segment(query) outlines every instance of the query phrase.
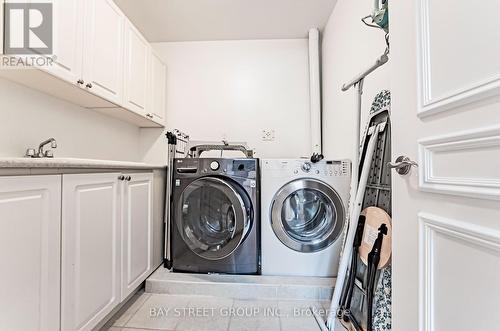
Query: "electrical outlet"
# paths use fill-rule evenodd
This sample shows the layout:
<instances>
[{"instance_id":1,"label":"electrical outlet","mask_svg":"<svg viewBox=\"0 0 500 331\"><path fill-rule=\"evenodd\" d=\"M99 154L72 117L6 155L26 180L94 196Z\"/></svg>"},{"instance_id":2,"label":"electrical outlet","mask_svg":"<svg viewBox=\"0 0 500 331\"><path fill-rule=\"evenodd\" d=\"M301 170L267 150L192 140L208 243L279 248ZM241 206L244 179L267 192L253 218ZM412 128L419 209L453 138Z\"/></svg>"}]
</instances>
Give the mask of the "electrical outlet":
<instances>
[{"instance_id":1,"label":"electrical outlet","mask_svg":"<svg viewBox=\"0 0 500 331\"><path fill-rule=\"evenodd\" d=\"M262 140L265 141L274 141L275 139L275 131L271 129L266 129L262 130Z\"/></svg>"}]
</instances>

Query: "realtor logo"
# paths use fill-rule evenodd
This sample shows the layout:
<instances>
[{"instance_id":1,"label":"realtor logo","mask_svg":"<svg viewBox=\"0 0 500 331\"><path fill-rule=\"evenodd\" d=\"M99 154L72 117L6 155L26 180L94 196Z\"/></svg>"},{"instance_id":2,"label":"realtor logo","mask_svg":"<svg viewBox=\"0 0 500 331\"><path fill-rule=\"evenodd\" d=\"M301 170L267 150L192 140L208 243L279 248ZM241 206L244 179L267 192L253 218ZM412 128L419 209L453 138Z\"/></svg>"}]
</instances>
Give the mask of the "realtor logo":
<instances>
[{"instance_id":1,"label":"realtor logo","mask_svg":"<svg viewBox=\"0 0 500 331\"><path fill-rule=\"evenodd\" d=\"M53 50L53 12L52 3L5 3L5 36L4 53L7 55L30 54L52 54Z\"/></svg>"}]
</instances>

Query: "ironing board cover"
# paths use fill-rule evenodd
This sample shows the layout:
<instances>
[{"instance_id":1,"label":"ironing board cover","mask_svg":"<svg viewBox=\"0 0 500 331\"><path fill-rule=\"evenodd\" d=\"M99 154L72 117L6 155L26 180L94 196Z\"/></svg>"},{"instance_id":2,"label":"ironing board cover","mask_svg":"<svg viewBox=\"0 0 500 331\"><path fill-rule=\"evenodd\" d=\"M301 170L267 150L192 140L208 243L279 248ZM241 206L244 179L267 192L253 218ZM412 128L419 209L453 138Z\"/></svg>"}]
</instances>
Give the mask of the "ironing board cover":
<instances>
[{"instance_id":1,"label":"ironing board cover","mask_svg":"<svg viewBox=\"0 0 500 331\"><path fill-rule=\"evenodd\" d=\"M374 317L374 323L373 323L375 331L390 331L392 327L392 270L390 266L381 271L382 273L379 279L379 282L376 289L374 301L375 302Z\"/></svg>"},{"instance_id":2,"label":"ironing board cover","mask_svg":"<svg viewBox=\"0 0 500 331\"><path fill-rule=\"evenodd\" d=\"M391 173L386 164L391 160L391 146L390 107L391 98L390 91L384 90L376 95L370 109L370 114L363 139L360 146L361 158L359 169L360 172L364 162L371 162L370 172L367 183L362 209L373 206L378 207L384 210L390 215L392 215L391 194ZM390 266L378 272L374 297L373 318L373 331L388 331L392 329L391 303L391 266ZM365 302L366 294L363 284L366 277L366 267L358 258L358 267L356 271L356 285L353 294L351 309L352 316L361 328L366 329L367 311ZM368 139L368 128L382 122L387 122L386 129L379 135L375 152L371 160L366 160L365 156Z\"/></svg>"},{"instance_id":3,"label":"ironing board cover","mask_svg":"<svg viewBox=\"0 0 500 331\"><path fill-rule=\"evenodd\" d=\"M374 301L375 305L373 318L374 318L373 326L375 331L388 331L392 329L392 272L391 265L381 271L378 284L376 288ZM385 90L377 94L371 108L370 113L372 115L382 111L387 110L390 122L390 112L391 96L390 91ZM385 209L388 214L392 215L391 193L387 198L388 200L385 204ZM387 177L390 178L390 169L386 166L387 162L384 159L383 166ZM391 154L390 148L387 154L390 160ZM387 137L389 139L388 144L390 146L390 131ZM389 180L389 189L391 185Z\"/></svg>"}]
</instances>

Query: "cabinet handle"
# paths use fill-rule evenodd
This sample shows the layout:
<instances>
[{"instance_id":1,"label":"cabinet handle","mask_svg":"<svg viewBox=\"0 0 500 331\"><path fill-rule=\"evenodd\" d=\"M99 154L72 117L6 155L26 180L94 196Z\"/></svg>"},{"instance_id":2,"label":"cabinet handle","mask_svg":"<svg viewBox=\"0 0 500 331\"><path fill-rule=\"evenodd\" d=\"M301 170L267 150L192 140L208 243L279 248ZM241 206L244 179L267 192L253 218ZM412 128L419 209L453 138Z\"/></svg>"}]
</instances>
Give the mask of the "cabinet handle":
<instances>
[{"instance_id":1,"label":"cabinet handle","mask_svg":"<svg viewBox=\"0 0 500 331\"><path fill-rule=\"evenodd\" d=\"M149 113L145 115L147 116L145 117L151 118L152 120L153 116L153 115Z\"/></svg>"},{"instance_id":2,"label":"cabinet handle","mask_svg":"<svg viewBox=\"0 0 500 331\"><path fill-rule=\"evenodd\" d=\"M87 88L91 88L94 86L90 83L89 83L87 84L86 85Z\"/></svg>"},{"instance_id":3,"label":"cabinet handle","mask_svg":"<svg viewBox=\"0 0 500 331\"><path fill-rule=\"evenodd\" d=\"M131 176L127 176L126 179L127 181L131 181Z\"/></svg>"},{"instance_id":4,"label":"cabinet handle","mask_svg":"<svg viewBox=\"0 0 500 331\"><path fill-rule=\"evenodd\" d=\"M123 175L119 176L118 179L122 181L125 180L125 176Z\"/></svg>"},{"instance_id":5,"label":"cabinet handle","mask_svg":"<svg viewBox=\"0 0 500 331\"><path fill-rule=\"evenodd\" d=\"M83 79L79 79L77 82L77 84L82 85L84 84L84 80Z\"/></svg>"}]
</instances>

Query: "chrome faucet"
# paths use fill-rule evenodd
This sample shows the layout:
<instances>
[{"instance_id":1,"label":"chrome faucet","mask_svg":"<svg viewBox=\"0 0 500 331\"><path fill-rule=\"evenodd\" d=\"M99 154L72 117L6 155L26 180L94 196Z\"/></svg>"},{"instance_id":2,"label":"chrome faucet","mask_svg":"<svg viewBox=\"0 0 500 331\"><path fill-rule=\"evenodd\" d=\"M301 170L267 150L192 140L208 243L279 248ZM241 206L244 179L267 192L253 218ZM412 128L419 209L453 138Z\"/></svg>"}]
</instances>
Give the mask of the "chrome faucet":
<instances>
[{"instance_id":1,"label":"chrome faucet","mask_svg":"<svg viewBox=\"0 0 500 331\"><path fill-rule=\"evenodd\" d=\"M27 149L25 157L38 158L54 158L53 151L51 150L44 151L44 147L49 144L50 144L52 149L57 148L57 143L55 139L54 138L50 138L40 143L40 144L38 148L38 152L34 151L36 150L32 148Z\"/></svg>"}]
</instances>

